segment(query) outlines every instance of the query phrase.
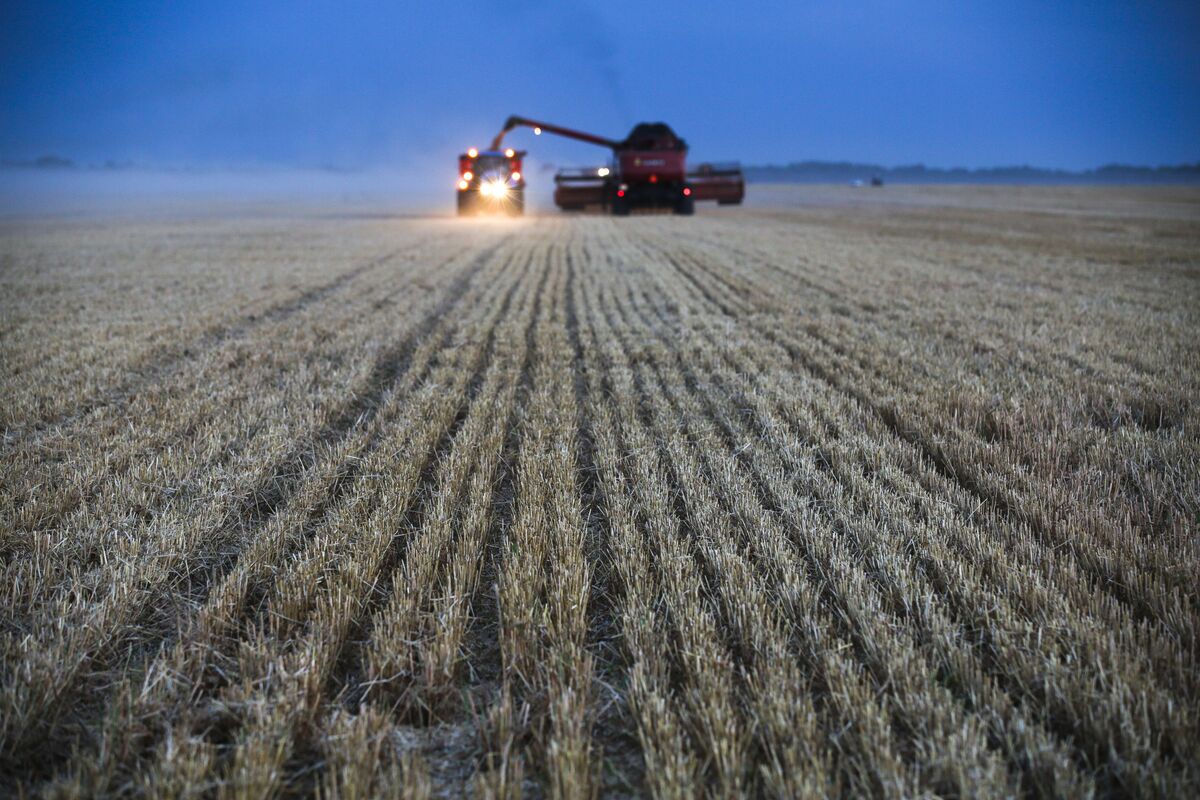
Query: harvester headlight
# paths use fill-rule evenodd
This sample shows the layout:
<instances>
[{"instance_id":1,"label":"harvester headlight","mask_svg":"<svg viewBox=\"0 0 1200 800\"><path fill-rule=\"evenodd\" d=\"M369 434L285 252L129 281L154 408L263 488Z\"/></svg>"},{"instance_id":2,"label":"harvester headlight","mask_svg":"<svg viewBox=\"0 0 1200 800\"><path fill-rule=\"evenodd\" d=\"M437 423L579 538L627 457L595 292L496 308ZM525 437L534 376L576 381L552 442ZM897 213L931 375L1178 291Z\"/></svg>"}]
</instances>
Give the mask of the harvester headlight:
<instances>
[{"instance_id":1,"label":"harvester headlight","mask_svg":"<svg viewBox=\"0 0 1200 800\"><path fill-rule=\"evenodd\" d=\"M458 183L458 190L466 190L469 185L467 180L460 180Z\"/></svg>"},{"instance_id":2,"label":"harvester headlight","mask_svg":"<svg viewBox=\"0 0 1200 800\"><path fill-rule=\"evenodd\" d=\"M468 156L473 159L478 156L478 150L475 148L470 148L467 152Z\"/></svg>"},{"instance_id":3,"label":"harvester headlight","mask_svg":"<svg viewBox=\"0 0 1200 800\"><path fill-rule=\"evenodd\" d=\"M600 167L597 171L598 177L605 177L609 175L610 171L608 167Z\"/></svg>"},{"instance_id":4,"label":"harvester headlight","mask_svg":"<svg viewBox=\"0 0 1200 800\"><path fill-rule=\"evenodd\" d=\"M511 180L518 183L521 179L521 173L518 171L514 171L511 175Z\"/></svg>"},{"instance_id":5,"label":"harvester headlight","mask_svg":"<svg viewBox=\"0 0 1200 800\"><path fill-rule=\"evenodd\" d=\"M514 157L515 151L511 148L505 149L505 156L510 159Z\"/></svg>"},{"instance_id":6,"label":"harvester headlight","mask_svg":"<svg viewBox=\"0 0 1200 800\"><path fill-rule=\"evenodd\" d=\"M491 184L491 196L498 199L503 197L507 194L508 188L506 184L500 181L496 181Z\"/></svg>"},{"instance_id":7,"label":"harvester headlight","mask_svg":"<svg viewBox=\"0 0 1200 800\"><path fill-rule=\"evenodd\" d=\"M462 174L463 181L468 181L472 180L473 176L472 172L468 170Z\"/></svg>"},{"instance_id":8,"label":"harvester headlight","mask_svg":"<svg viewBox=\"0 0 1200 800\"><path fill-rule=\"evenodd\" d=\"M542 131L543 130L539 127L534 127L534 134L537 135L541 135Z\"/></svg>"},{"instance_id":9,"label":"harvester headlight","mask_svg":"<svg viewBox=\"0 0 1200 800\"><path fill-rule=\"evenodd\" d=\"M492 185L489 181L481 184L479 188L481 195L486 196L491 196L492 192Z\"/></svg>"}]
</instances>

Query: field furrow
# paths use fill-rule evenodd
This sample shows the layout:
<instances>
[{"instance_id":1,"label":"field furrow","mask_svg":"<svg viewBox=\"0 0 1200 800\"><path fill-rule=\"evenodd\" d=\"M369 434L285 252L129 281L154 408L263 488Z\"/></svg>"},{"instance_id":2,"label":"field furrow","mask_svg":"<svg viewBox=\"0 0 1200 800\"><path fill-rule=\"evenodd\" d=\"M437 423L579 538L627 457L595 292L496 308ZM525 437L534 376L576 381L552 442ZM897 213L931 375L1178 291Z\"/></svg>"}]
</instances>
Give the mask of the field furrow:
<instances>
[{"instance_id":1,"label":"field furrow","mask_svg":"<svg viewBox=\"0 0 1200 800\"><path fill-rule=\"evenodd\" d=\"M0 221L0 382L0 794L54 797L1101 797L1191 797L1200 791L1200 346L1200 205L1163 205L1045 187L1036 208L946 203L965 187L905 206L749 208L712 215L459 220L344 216Z\"/></svg>"}]
</instances>

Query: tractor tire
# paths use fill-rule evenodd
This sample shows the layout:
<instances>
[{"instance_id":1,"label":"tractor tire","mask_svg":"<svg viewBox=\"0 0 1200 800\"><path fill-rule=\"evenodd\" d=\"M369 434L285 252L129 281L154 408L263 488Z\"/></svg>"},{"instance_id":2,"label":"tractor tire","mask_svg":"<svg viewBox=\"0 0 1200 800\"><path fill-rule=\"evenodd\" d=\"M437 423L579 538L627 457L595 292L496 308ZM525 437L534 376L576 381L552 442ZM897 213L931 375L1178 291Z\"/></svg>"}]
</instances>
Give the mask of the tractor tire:
<instances>
[{"instance_id":1,"label":"tractor tire","mask_svg":"<svg viewBox=\"0 0 1200 800\"><path fill-rule=\"evenodd\" d=\"M695 202L694 197L688 196L680 198L677 202L674 211L675 215L693 215L695 210Z\"/></svg>"},{"instance_id":2,"label":"tractor tire","mask_svg":"<svg viewBox=\"0 0 1200 800\"><path fill-rule=\"evenodd\" d=\"M523 191L517 191L513 193L511 201L507 207L507 214L510 216L523 216L525 207Z\"/></svg>"},{"instance_id":3,"label":"tractor tire","mask_svg":"<svg viewBox=\"0 0 1200 800\"><path fill-rule=\"evenodd\" d=\"M457 216L466 216L474 213L475 207L472 196L470 192L460 191L457 195Z\"/></svg>"},{"instance_id":4,"label":"tractor tire","mask_svg":"<svg viewBox=\"0 0 1200 800\"><path fill-rule=\"evenodd\" d=\"M629 202L626 198L620 198L613 196L611 204L611 211L613 216L629 216L631 210Z\"/></svg>"}]
</instances>

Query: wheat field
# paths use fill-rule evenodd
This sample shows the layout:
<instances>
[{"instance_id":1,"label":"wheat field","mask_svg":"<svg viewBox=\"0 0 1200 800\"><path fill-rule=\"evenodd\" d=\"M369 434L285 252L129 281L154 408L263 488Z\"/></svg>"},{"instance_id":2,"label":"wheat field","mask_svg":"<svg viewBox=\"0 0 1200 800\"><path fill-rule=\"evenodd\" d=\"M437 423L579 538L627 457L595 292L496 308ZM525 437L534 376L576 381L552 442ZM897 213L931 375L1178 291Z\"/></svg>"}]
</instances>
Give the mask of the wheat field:
<instances>
[{"instance_id":1,"label":"wheat field","mask_svg":"<svg viewBox=\"0 0 1200 800\"><path fill-rule=\"evenodd\" d=\"M0 513L0 793L54 797L880 797L1195 797L1200 785L1200 191L1088 189L887 190L873 195L772 188L759 208L704 210L696 218L545 216L512 222L326 213L91 216L0 221L2 491Z\"/></svg>"}]
</instances>

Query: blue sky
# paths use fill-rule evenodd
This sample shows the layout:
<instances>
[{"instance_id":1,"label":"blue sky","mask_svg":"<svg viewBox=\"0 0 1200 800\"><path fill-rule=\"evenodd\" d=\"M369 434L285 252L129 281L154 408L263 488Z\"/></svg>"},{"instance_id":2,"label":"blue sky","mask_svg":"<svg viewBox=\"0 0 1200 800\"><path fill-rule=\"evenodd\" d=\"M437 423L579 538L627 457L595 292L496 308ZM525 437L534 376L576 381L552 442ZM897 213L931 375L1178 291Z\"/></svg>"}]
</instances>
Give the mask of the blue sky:
<instances>
[{"instance_id":1,"label":"blue sky","mask_svg":"<svg viewBox=\"0 0 1200 800\"><path fill-rule=\"evenodd\" d=\"M619 137L637 120L666 120L689 140L694 156L757 163L817 159L974 166L1019 164L1081 169L1113 161L1154 164L1200 161L1200 4L1180 2L899 2L813 3L561 2L455 3L309 2L8 2L0 6L0 158L28 158L51 152L89 163L113 159L174 166L292 165L373 169L444 157L486 141L509 113L520 113ZM585 145L517 134L513 141L552 161L587 163L603 157Z\"/></svg>"}]
</instances>

